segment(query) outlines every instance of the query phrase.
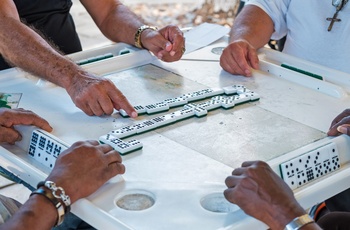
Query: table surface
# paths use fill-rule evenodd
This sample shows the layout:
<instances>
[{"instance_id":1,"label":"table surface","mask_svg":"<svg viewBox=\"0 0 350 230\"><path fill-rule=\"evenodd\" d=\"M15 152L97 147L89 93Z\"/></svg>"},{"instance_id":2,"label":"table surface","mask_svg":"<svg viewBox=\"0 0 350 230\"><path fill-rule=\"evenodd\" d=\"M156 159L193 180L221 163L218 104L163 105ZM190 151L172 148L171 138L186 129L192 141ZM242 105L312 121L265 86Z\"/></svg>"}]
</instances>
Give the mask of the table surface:
<instances>
[{"instance_id":1,"label":"table surface","mask_svg":"<svg viewBox=\"0 0 350 230\"><path fill-rule=\"evenodd\" d=\"M326 133L333 118L350 105L348 97L336 98L262 71L254 71L253 77L234 76L222 70L218 61L219 56L211 52L212 48L222 47L220 42L184 56L182 60L172 63L161 62L146 54L144 63L120 69L123 63L133 63L138 52L106 62L96 63L98 73L112 80L132 103L146 105L183 94L211 87L224 87L239 83L260 94L260 100L236 106L230 110L218 109L210 112L204 117L193 117L131 138L143 142L143 149L122 157L127 170L123 176L114 178L89 198L78 201L72 208L75 213L94 226L102 229L111 226L117 226L121 229L207 229L229 228L240 229L249 226L255 229L266 229L265 225L247 216L235 206L224 206L230 208L228 213L205 210L206 198L210 198L208 202L217 199L222 199L225 178L244 161L251 160L273 161L305 146L328 139ZM112 116L90 117L75 107L64 89L20 71L14 69L0 72L1 92L12 93L23 93L19 106L32 110L48 120L54 129L52 134L69 144L79 140L96 139L112 130L155 117L160 115L142 115L135 119L123 118L116 112ZM36 164L14 146L3 145L1 152L2 165L8 168L31 177L32 185L49 172ZM138 193L151 198L156 202L151 208L140 211L127 211L117 207L116 202L120 194ZM113 71L104 72L107 67Z\"/></svg>"}]
</instances>

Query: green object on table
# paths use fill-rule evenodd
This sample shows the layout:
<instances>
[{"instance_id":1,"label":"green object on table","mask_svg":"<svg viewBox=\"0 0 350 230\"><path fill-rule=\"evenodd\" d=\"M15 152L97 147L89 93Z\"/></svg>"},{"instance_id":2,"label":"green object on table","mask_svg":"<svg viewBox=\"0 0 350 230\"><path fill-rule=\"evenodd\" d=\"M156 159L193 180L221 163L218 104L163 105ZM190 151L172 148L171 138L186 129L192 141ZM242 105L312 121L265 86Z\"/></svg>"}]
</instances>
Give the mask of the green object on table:
<instances>
[{"instance_id":1,"label":"green object on table","mask_svg":"<svg viewBox=\"0 0 350 230\"><path fill-rule=\"evenodd\" d=\"M319 75L303 70L286 64L281 64L281 68L282 67L298 72L311 77L321 80L323 80L323 77Z\"/></svg>"}]
</instances>

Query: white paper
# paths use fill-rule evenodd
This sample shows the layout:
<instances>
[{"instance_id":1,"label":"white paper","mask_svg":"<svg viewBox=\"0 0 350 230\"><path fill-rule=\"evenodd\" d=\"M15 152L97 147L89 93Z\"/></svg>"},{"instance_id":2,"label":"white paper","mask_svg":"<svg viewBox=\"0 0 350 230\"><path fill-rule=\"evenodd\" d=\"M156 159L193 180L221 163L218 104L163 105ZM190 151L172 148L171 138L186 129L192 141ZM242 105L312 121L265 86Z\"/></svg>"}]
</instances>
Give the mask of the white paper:
<instances>
[{"instance_id":1,"label":"white paper","mask_svg":"<svg viewBox=\"0 0 350 230\"><path fill-rule=\"evenodd\" d=\"M189 31L184 34L186 40L185 43L186 47L186 51L185 54L187 54L194 51L198 49L206 46L216 41L224 36L229 33L230 29L226 27L220 25L207 23L203 23Z\"/></svg>"}]
</instances>

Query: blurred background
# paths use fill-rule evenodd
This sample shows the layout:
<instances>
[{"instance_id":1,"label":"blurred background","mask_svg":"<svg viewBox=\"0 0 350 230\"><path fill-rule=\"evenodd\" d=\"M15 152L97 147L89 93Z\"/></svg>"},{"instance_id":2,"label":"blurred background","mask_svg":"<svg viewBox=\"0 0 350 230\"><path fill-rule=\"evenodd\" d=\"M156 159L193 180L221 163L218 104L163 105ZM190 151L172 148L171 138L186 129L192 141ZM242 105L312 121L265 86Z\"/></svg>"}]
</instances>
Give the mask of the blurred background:
<instances>
[{"instance_id":1,"label":"blurred background","mask_svg":"<svg viewBox=\"0 0 350 230\"><path fill-rule=\"evenodd\" d=\"M225 26L231 27L240 2L239 0L146 0L120 0L126 5L135 13L145 19L148 24L160 27L171 24L177 25L181 28L193 27L205 22L219 24ZM73 5L71 13L75 20L78 33L81 39L82 43L84 49L92 48L108 44L111 42L103 36L95 25L91 18L81 4L79 0L73 0Z\"/></svg>"}]
</instances>

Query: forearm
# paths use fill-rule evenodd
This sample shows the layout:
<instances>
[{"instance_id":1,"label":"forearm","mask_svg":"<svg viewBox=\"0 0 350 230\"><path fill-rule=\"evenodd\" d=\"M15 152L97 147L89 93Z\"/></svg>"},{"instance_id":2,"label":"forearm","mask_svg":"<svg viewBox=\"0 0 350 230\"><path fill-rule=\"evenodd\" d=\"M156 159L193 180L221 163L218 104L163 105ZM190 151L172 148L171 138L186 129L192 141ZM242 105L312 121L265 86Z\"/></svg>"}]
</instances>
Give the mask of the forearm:
<instances>
[{"instance_id":1,"label":"forearm","mask_svg":"<svg viewBox=\"0 0 350 230\"><path fill-rule=\"evenodd\" d=\"M88 1L81 1L87 10L94 20L96 24L104 35L111 40L115 42L122 42L130 44L134 44L134 37L135 33L140 26L144 24L144 21L134 13L127 7L118 1L112 0L105 1L105 4L95 4L95 2L87 0Z\"/></svg>"},{"instance_id":2,"label":"forearm","mask_svg":"<svg viewBox=\"0 0 350 230\"><path fill-rule=\"evenodd\" d=\"M288 224L296 218L306 214L305 210L295 201L293 204L278 204L273 207L273 210L268 211L268 208L265 212L270 213L269 218L265 219L266 223L269 225L272 230L277 230L281 229L281 230L285 229L286 225ZM315 223L310 223L305 225L301 228L299 229L306 230L321 230L321 228Z\"/></svg>"},{"instance_id":3,"label":"forearm","mask_svg":"<svg viewBox=\"0 0 350 230\"><path fill-rule=\"evenodd\" d=\"M72 78L79 73L83 71L70 60L62 55L53 48L39 35L33 30L16 19L9 17L5 17L0 24L0 52L7 61L20 68L37 76L39 76L60 86L66 88L70 85Z\"/></svg>"},{"instance_id":4,"label":"forearm","mask_svg":"<svg viewBox=\"0 0 350 230\"><path fill-rule=\"evenodd\" d=\"M47 198L41 195L32 195L29 199L10 220L6 222L2 225L0 227L1 230L24 229L39 230L50 229L54 226L56 222L58 217L56 208L53 205Z\"/></svg>"},{"instance_id":5,"label":"forearm","mask_svg":"<svg viewBox=\"0 0 350 230\"><path fill-rule=\"evenodd\" d=\"M270 39L271 35L274 31L273 22L271 19L263 10L256 6L252 5L246 5L243 9L238 15L234 22L230 35L230 40L231 42L239 40L245 40L249 42L256 50L264 46Z\"/></svg>"}]
</instances>

